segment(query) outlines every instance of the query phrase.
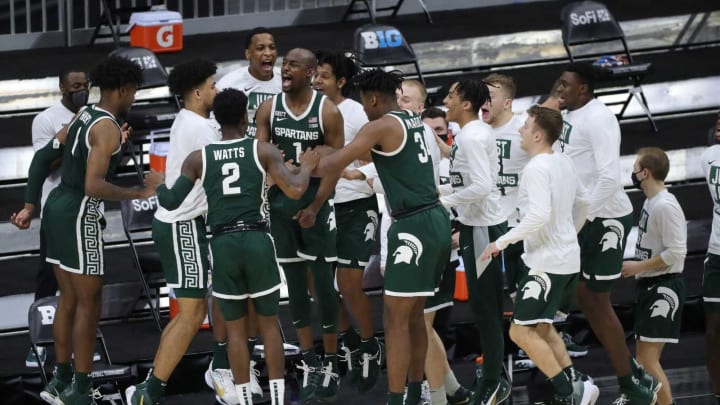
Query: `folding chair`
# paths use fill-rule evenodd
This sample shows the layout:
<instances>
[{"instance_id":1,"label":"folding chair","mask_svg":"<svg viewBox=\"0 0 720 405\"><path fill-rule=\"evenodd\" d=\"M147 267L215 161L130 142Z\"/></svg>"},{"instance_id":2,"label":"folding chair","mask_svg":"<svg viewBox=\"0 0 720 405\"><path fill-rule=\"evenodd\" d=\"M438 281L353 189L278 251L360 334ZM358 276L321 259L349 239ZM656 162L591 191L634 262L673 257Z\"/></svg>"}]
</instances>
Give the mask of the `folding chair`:
<instances>
[{"instance_id":1,"label":"folding chair","mask_svg":"<svg viewBox=\"0 0 720 405\"><path fill-rule=\"evenodd\" d=\"M603 67L599 72L598 82L631 82L623 88L612 88L596 90L596 95L611 95L628 94L623 101L608 102L607 105L622 105L621 109L617 116L622 118L630 102L634 97L644 111L654 131L657 132L657 127L648 106L647 100L641 86L646 75L652 72L652 63L635 63L629 49L622 29L605 5L592 1L581 1L568 4L562 9L561 14L563 43L570 61L575 61L578 57L577 47L582 45L583 51L580 57L598 56L612 52L620 52L627 60L627 64L617 66ZM600 54L595 45L610 42L621 43L621 48L608 51L606 47Z\"/></svg>"},{"instance_id":2,"label":"folding chair","mask_svg":"<svg viewBox=\"0 0 720 405\"><path fill-rule=\"evenodd\" d=\"M355 32L354 37L354 50L355 56L364 67L382 67L390 65L407 65L412 64L416 71L420 81L424 83L423 76L413 49L399 30L394 27L387 25L368 24L358 28Z\"/></svg>"},{"instance_id":3,"label":"folding chair","mask_svg":"<svg viewBox=\"0 0 720 405\"><path fill-rule=\"evenodd\" d=\"M376 11L392 11L391 16L393 19L397 14L404 1L405 0L397 0L396 4L387 6L385 7L377 8L377 0L352 0L346 9L341 22L345 22L351 14L361 14L368 13L373 24L376 24ZM418 0L424 11L428 23L432 24L432 18L423 0ZM363 8L356 8L355 3L363 3L365 7Z\"/></svg>"},{"instance_id":4,"label":"folding chair","mask_svg":"<svg viewBox=\"0 0 720 405\"><path fill-rule=\"evenodd\" d=\"M58 297L52 296L39 299L32 303L28 311L28 321L31 346L36 358L40 359L39 352L40 347L46 348L54 344L53 329L54 316L58 305ZM104 337L100 329L97 328L96 338L101 350L101 356L105 360L105 364L93 366L91 376L96 384L112 383L113 391L106 395L100 394L97 399L106 401L123 403L122 397L118 383L119 379L131 378L134 370L129 366L113 366ZM39 368L43 385L47 384L49 380L44 363L39 363Z\"/></svg>"},{"instance_id":5,"label":"folding chair","mask_svg":"<svg viewBox=\"0 0 720 405\"><path fill-rule=\"evenodd\" d=\"M97 38L113 38L114 47L119 48L119 37L129 35L126 33L122 33L120 29L120 25L128 22L132 13L137 12L149 11L152 6L116 7L110 7L107 0L101 0L100 3L101 12L98 23L95 28L89 44L93 46ZM105 26L111 32L107 33L100 33Z\"/></svg>"},{"instance_id":6,"label":"folding chair","mask_svg":"<svg viewBox=\"0 0 720 405\"><path fill-rule=\"evenodd\" d=\"M138 242L150 240L149 233L152 228L152 220L158 205L157 196L144 199L138 199L121 201L121 212L123 227L133 259L133 263L143 287L144 295L158 330L162 330L159 308L160 289L165 283L162 271L162 267L159 255L155 252L139 253L137 249ZM151 293L151 288L155 290L155 294Z\"/></svg>"}]
</instances>

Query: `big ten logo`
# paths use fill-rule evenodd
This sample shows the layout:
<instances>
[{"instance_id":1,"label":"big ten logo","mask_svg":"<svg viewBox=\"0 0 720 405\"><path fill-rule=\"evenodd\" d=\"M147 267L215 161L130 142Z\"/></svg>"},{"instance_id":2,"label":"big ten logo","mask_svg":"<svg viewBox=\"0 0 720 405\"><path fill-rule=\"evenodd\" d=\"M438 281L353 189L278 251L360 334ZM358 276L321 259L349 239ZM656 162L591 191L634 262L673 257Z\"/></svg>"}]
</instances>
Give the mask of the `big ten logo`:
<instances>
[{"instance_id":1,"label":"big ten logo","mask_svg":"<svg viewBox=\"0 0 720 405\"><path fill-rule=\"evenodd\" d=\"M571 13L570 18L572 24L576 26L581 25L585 25L611 21L610 15L607 9L598 9L594 10L587 10L583 13Z\"/></svg>"},{"instance_id":2,"label":"big ten logo","mask_svg":"<svg viewBox=\"0 0 720 405\"><path fill-rule=\"evenodd\" d=\"M174 44L173 25L164 25L166 26L161 26L158 30L156 34L156 40L159 46L165 48L171 47Z\"/></svg>"},{"instance_id":3,"label":"big ten logo","mask_svg":"<svg viewBox=\"0 0 720 405\"><path fill-rule=\"evenodd\" d=\"M377 49L399 47L403 45L403 38L401 33L395 29L388 30L368 31L361 32L361 36L363 39L365 49Z\"/></svg>"},{"instance_id":4,"label":"big ten logo","mask_svg":"<svg viewBox=\"0 0 720 405\"><path fill-rule=\"evenodd\" d=\"M36 308L39 313L41 317L41 325L53 325L54 317L56 309L55 306L48 305L46 306L39 306Z\"/></svg>"},{"instance_id":5,"label":"big ten logo","mask_svg":"<svg viewBox=\"0 0 720 405\"><path fill-rule=\"evenodd\" d=\"M132 200L133 210L137 212L152 211L156 210L158 206L158 200L157 196L153 196L146 199L136 199Z\"/></svg>"},{"instance_id":6,"label":"big ten logo","mask_svg":"<svg viewBox=\"0 0 720 405\"><path fill-rule=\"evenodd\" d=\"M154 69L158 67L158 63L156 58L152 55L146 55L141 57L132 57L131 60L137 64L138 64L141 69L145 70L150 69Z\"/></svg>"},{"instance_id":7,"label":"big ten logo","mask_svg":"<svg viewBox=\"0 0 720 405\"><path fill-rule=\"evenodd\" d=\"M511 144L511 140L500 139L496 139L496 144L498 157L501 159L510 159Z\"/></svg>"}]
</instances>

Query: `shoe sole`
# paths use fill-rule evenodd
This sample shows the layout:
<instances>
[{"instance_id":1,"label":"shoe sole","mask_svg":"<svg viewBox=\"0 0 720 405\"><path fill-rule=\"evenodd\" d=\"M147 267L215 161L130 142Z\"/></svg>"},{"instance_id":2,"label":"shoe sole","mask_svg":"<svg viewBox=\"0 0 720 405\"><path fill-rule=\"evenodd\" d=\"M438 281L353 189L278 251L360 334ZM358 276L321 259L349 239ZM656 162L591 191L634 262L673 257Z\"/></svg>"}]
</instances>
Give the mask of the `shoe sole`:
<instances>
[{"instance_id":1,"label":"shoe sole","mask_svg":"<svg viewBox=\"0 0 720 405\"><path fill-rule=\"evenodd\" d=\"M47 403L53 405L57 405L57 396L54 395L46 391L42 391L40 394L40 398Z\"/></svg>"},{"instance_id":2,"label":"shoe sole","mask_svg":"<svg viewBox=\"0 0 720 405\"><path fill-rule=\"evenodd\" d=\"M568 355L572 358L577 358L586 356L588 353L587 349L586 351L568 351Z\"/></svg>"},{"instance_id":3,"label":"shoe sole","mask_svg":"<svg viewBox=\"0 0 720 405\"><path fill-rule=\"evenodd\" d=\"M134 385L130 385L125 391L125 400L127 405L128 405L132 404L131 399L132 397L136 391L136 387Z\"/></svg>"},{"instance_id":4,"label":"shoe sole","mask_svg":"<svg viewBox=\"0 0 720 405\"><path fill-rule=\"evenodd\" d=\"M214 384L212 380L212 378L210 374L210 369L207 369L204 374L204 379L207 386L214 391L215 389Z\"/></svg>"},{"instance_id":5,"label":"shoe sole","mask_svg":"<svg viewBox=\"0 0 720 405\"><path fill-rule=\"evenodd\" d=\"M585 380L584 384L584 388L583 396L579 405L594 405L599 397L599 388L591 382Z\"/></svg>"}]
</instances>

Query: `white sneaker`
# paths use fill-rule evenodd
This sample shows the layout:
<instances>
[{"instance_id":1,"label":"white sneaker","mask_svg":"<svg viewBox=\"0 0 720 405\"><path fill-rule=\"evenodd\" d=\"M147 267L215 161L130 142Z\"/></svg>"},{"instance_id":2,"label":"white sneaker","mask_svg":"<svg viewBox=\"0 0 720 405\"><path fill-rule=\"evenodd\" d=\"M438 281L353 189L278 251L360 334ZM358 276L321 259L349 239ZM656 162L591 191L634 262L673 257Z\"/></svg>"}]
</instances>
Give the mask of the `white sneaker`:
<instances>
[{"instance_id":1,"label":"white sneaker","mask_svg":"<svg viewBox=\"0 0 720 405\"><path fill-rule=\"evenodd\" d=\"M215 391L217 400L223 404L238 404L240 401L235 386L231 370L227 369L212 369L212 360L209 366L205 373L205 381L207 385Z\"/></svg>"},{"instance_id":2,"label":"white sneaker","mask_svg":"<svg viewBox=\"0 0 720 405\"><path fill-rule=\"evenodd\" d=\"M253 400L256 400L255 395L262 399L263 395L263 390L259 383L258 378L260 375L260 371L255 368L256 363L253 359L250 362L250 368L249 372L250 380L250 390L254 397Z\"/></svg>"}]
</instances>

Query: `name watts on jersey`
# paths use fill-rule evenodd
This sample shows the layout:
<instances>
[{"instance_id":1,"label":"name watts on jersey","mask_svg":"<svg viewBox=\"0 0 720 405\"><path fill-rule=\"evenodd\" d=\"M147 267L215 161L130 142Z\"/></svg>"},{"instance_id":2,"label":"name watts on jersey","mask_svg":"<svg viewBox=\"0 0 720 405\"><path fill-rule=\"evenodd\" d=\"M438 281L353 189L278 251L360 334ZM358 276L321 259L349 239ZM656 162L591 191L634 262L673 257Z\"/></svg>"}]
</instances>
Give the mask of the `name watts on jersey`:
<instances>
[{"instance_id":1,"label":"name watts on jersey","mask_svg":"<svg viewBox=\"0 0 720 405\"><path fill-rule=\"evenodd\" d=\"M235 148L214 150L213 155L214 160L229 160L234 159L241 158L245 156L245 147L233 147Z\"/></svg>"},{"instance_id":2,"label":"name watts on jersey","mask_svg":"<svg viewBox=\"0 0 720 405\"><path fill-rule=\"evenodd\" d=\"M275 135L294 139L299 140L318 140L320 135L318 131L307 131L289 128L274 127L274 131Z\"/></svg>"}]
</instances>

